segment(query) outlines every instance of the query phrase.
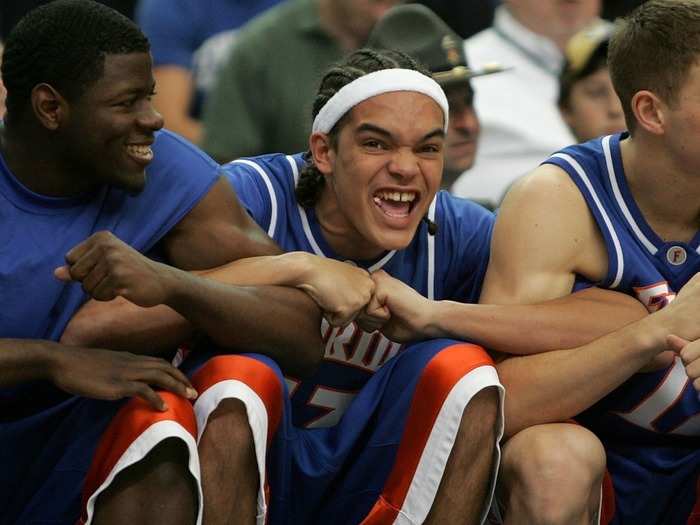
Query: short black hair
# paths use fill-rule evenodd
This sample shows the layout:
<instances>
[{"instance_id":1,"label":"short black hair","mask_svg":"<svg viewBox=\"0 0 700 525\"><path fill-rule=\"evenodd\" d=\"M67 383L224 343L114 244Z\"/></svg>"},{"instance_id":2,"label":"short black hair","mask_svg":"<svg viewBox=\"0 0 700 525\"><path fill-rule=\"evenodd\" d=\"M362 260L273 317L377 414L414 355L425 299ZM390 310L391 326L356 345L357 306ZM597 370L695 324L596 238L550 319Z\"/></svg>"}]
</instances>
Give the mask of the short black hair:
<instances>
[{"instance_id":1,"label":"short black hair","mask_svg":"<svg viewBox=\"0 0 700 525\"><path fill-rule=\"evenodd\" d=\"M429 71L410 56L400 51L392 50L379 50L364 48L351 53L341 62L330 68L322 78L312 109L312 120L332 97L343 87L353 81L365 75L380 70L397 68L415 70L429 77L431 76ZM296 189L296 196L298 203L305 207L313 207L318 202L326 180L313 163L311 155L308 151L305 155L306 165L302 170ZM347 112L334 126L329 133L331 143L335 146L340 130L346 122Z\"/></svg>"},{"instance_id":2,"label":"short black hair","mask_svg":"<svg viewBox=\"0 0 700 525\"><path fill-rule=\"evenodd\" d=\"M120 13L93 0L56 0L30 11L9 34L5 44L2 63L2 78L7 90L7 117L10 122L15 116L19 117L27 105L33 88L40 83L48 83L69 100L77 100L91 84L100 78L103 72L105 56L109 54L123 54L151 51L148 40L136 24Z\"/></svg>"}]
</instances>

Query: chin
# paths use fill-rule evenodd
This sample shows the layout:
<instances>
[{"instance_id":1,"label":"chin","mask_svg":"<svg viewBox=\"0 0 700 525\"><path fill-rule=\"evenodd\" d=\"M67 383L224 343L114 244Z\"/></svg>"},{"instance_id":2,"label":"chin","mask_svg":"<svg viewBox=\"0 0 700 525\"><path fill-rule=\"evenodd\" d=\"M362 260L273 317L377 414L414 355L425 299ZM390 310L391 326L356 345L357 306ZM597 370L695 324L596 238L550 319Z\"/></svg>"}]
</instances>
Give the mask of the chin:
<instances>
[{"instance_id":1,"label":"chin","mask_svg":"<svg viewBox=\"0 0 700 525\"><path fill-rule=\"evenodd\" d=\"M113 185L122 189L131 195L137 195L141 193L145 187L146 181L145 171L140 173L119 178Z\"/></svg>"}]
</instances>

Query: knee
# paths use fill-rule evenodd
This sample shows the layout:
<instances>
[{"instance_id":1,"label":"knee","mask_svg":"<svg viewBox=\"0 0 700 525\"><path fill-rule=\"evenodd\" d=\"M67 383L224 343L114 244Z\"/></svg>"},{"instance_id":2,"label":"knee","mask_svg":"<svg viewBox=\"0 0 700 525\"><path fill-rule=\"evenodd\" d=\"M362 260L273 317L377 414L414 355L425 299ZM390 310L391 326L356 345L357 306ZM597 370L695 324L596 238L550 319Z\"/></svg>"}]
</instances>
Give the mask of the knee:
<instances>
[{"instance_id":1,"label":"knee","mask_svg":"<svg viewBox=\"0 0 700 525\"><path fill-rule=\"evenodd\" d=\"M508 511L518 508L518 514L529 516L528 522L545 525L576 523L582 521L582 517L593 515L605 469L605 453L601 443L591 432L582 427L571 424L556 424L531 427L522 431L509 440L504 447L501 475L502 492L505 492Z\"/></svg>"}]
</instances>

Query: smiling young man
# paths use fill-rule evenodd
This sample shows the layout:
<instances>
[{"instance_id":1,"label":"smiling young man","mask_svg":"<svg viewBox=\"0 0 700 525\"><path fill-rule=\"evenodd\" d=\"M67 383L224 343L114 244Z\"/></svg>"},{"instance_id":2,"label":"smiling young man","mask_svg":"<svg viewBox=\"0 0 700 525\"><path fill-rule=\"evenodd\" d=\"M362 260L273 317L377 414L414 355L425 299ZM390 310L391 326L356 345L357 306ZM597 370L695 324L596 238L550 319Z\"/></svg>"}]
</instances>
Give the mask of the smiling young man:
<instances>
[{"instance_id":1,"label":"smiling young man","mask_svg":"<svg viewBox=\"0 0 700 525\"><path fill-rule=\"evenodd\" d=\"M190 524L201 521L200 457L204 478L213 466L223 473L241 451L217 445L225 442L213 437L226 430L225 422L245 412L245 407L224 403L228 396L222 379L235 384L236 374L252 373L238 366L239 356L224 356L204 365L191 381L164 360L92 347L77 347L58 342L72 316L90 296L104 301L118 296L144 306L168 304L222 347L247 347L276 358L283 367L302 375L312 371L319 356L319 311L306 295L292 288L223 286L144 257L144 253L184 269L206 269L241 257L280 251L241 209L228 182L219 176L219 166L177 136L160 130L164 122L149 102L154 89L148 42L133 22L95 1L59 0L30 12L6 40L1 74L9 92L0 149L0 295L4 304L0 318L0 397L3 411L0 426L0 505L3 523L147 523ZM162 345L143 334L137 351L146 355ZM217 490L216 484L205 485L204 494ZM189 404L199 392L198 407Z\"/></svg>"}]
</instances>

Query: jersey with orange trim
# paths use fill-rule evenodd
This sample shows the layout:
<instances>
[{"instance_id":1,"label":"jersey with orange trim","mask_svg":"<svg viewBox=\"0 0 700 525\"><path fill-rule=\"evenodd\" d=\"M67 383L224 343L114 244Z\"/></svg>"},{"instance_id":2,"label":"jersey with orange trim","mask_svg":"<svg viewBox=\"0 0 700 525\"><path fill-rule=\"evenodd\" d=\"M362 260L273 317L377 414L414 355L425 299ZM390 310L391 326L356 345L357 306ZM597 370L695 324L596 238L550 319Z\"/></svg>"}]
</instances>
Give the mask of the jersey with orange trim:
<instances>
[{"instance_id":1,"label":"jersey with orange trim","mask_svg":"<svg viewBox=\"0 0 700 525\"><path fill-rule=\"evenodd\" d=\"M596 433L606 445L609 466L618 496L615 523L685 523L695 500L695 487L700 461L697 445L700 441L700 402L679 358L666 369L635 375L578 418ZM676 292L700 269L700 231L689 241L663 241L647 223L634 200L625 176L619 144L628 135L618 134L603 137L559 151L546 161L565 170L583 195L605 241L608 255L608 272L600 286L636 296L652 313L674 300ZM619 496L630 493L629 498Z\"/></svg>"},{"instance_id":2,"label":"jersey with orange trim","mask_svg":"<svg viewBox=\"0 0 700 525\"><path fill-rule=\"evenodd\" d=\"M422 223L413 241L404 250L387 252L373 260L351 262L370 271L382 269L432 300L449 299L464 302L477 302L488 259L493 220L492 213L473 203L440 191L430 208L429 217L438 225L435 235L429 234L427 223ZM293 397L294 423L301 426L326 427L336 423L356 394L374 372L400 351L400 345L392 342L379 333L365 333L354 323L344 328L332 328L324 321L322 328L325 355L318 372L310 379L301 382L288 378ZM297 206L294 191L304 161L301 155L289 156L277 154L235 161L222 168L234 186L241 201L251 215L285 251L305 251L325 257L342 260L325 241L313 209Z\"/></svg>"}]
</instances>

